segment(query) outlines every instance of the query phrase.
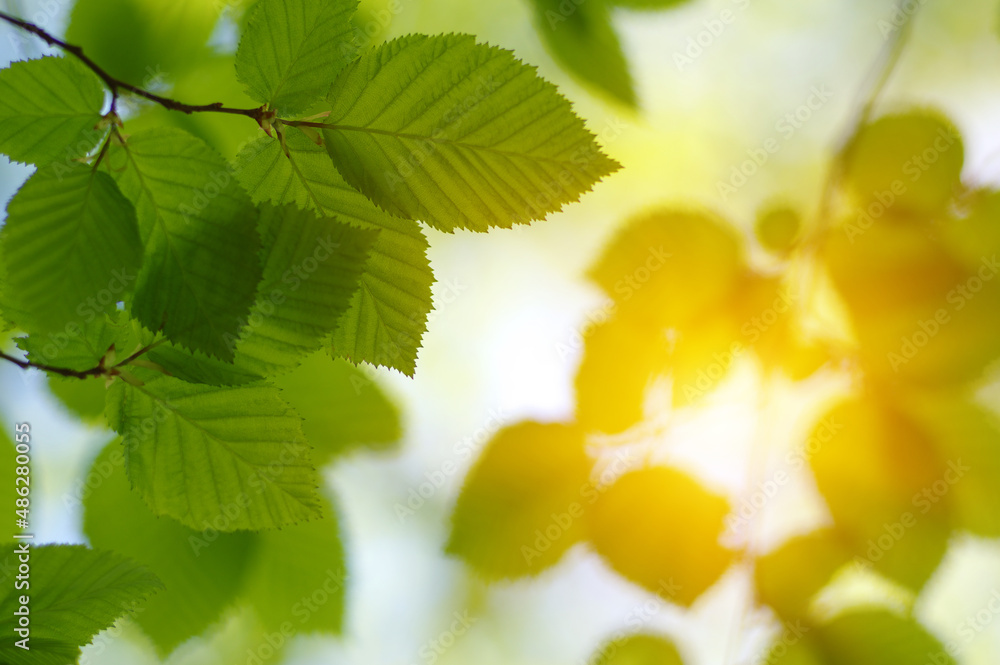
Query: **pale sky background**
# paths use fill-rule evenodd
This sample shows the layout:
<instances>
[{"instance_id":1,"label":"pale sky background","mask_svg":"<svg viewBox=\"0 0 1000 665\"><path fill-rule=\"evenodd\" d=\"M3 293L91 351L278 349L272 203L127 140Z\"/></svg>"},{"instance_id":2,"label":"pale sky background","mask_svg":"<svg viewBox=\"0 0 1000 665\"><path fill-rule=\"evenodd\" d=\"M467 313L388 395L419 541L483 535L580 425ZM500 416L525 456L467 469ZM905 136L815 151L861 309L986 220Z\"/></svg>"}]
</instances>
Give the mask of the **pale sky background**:
<instances>
[{"instance_id":1,"label":"pale sky background","mask_svg":"<svg viewBox=\"0 0 1000 665\"><path fill-rule=\"evenodd\" d=\"M739 228L747 229L759 204L778 198L811 212L832 147L855 109L857 93L885 40L878 26L893 4L885 0L697 0L675 11L640 14L616 11L643 109L639 116L599 99L572 81L553 63L531 27L527 0L403 0L390 34L466 32L511 49L559 85L624 169L564 212L528 227L485 235L429 233L437 303L413 380L383 371L383 384L402 407L407 434L397 455L358 455L340 462L327 473L344 515L353 581L344 638L299 637L286 663L429 665L420 649L452 623L452 613L469 610L479 619L437 662L446 665L578 665L605 639L639 616L647 628L670 633L691 665L722 664L729 640L736 639L736 663L754 663L774 627L765 615L749 617L733 638L746 580L729 574L688 612L650 603L650 596L620 579L581 547L574 548L559 566L536 579L487 589L469 578L463 565L442 555L449 513L465 472L457 473L412 519L400 524L392 508L432 472L456 457L453 446L466 437L485 436L497 413L508 421L567 419L573 411L572 376L580 356L559 354L601 299L582 275L610 233L639 211L658 205L704 206L719 210ZM985 184L1000 179L1000 46L997 0L965 0L960 4L928 0L882 109L935 105L949 114L966 136L966 179ZM798 390L781 389L773 407L758 414L755 373L745 367L701 411L676 424L665 457L699 473L710 485L737 497L745 480L744 460L758 426L776 451L788 447L808 429L824 398L840 390L836 383L813 382ZM65 513L59 493L83 473L110 433L78 426L46 395L43 377L0 365L0 414L5 422L30 421L35 433L35 479L45 497L35 516L37 538L45 541L85 542L78 513ZM918 603L918 614L942 640L956 639L958 623L980 610L1000 583L1000 545L968 542L955 548ZM229 618L209 637L184 644L166 663L244 663L248 641L238 618ZM764 538L776 542L792 531L808 529L825 517L806 479L800 479L767 506L776 513ZM723 203L716 186L750 150L777 136L782 147L745 188ZM127 627L92 664L157 663L151 649ZM992 665L1000 658L1000 622L994 622L961 648L963 664ZM674 56L726 8L737 16L694 62L679 70ZM787 140L776 130L776 123L824 85L832 98ZM0 200L7 200L29 172L0 159ZM55 1L45 27L62 32L68 3ZM0 63L22 57L0 29ZM6 7L30 16L44 3L21 0Z\"/></svg>"}]
</instances>

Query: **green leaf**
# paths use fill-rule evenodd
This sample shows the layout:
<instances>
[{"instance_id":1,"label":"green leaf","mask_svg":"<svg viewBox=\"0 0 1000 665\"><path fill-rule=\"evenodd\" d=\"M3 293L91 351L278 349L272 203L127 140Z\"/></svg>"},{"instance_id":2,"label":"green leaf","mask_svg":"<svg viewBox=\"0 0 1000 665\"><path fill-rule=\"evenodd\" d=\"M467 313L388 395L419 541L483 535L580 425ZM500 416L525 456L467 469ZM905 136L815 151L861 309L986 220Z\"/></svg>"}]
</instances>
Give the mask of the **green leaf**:
<instances>
[{"instance_id":1,"label":"green leaf","mask_svg":"<svg viewBox=\"0 0 1000 665\"><path fill-rule=\"evenodd\" d=\"M952 395L928 394L922 399L916 399L910 409L911 416L922 424L932 436L933 444L943 459L947 460L951 469L944 480L948 485L946 496L951 509L952 527L988 538L1000 538L1000 495L995 491L1000 484L1000 425L996 414ZM936 498L937 493L933 485L922 498L924 507L929 498Z\"/></svg>"},{"instance_id":2,"label":"green leaf","mask_svg":"<svg viewBox=\"0 0 1000 665\"><path fill-rule=\"evenodd\" d=\"M401 439L402 429L398 409L381 390L378 384L344 359L332 359L322 352L308 359L295 371L276 380L276 384L282 391L282 395L303 418L303 433L314 448L313 455L317 467L323 465L331 458L349 453L360 448L387 450Z\"/></svg>"},{"instance_id":3,"label":"green leaf","mask_svg":"<svg viewBox=\"0 0 1000 665\"><path fill-rule=\"evenodd\" d=\"M585 537L584 511L596 491L588 478L592 464L585 453L582 434L572 426L524 422L500 431L490 443L466 479L452 516L452 527L446 551L463 559L487 579L505 579L537 574L556 564L567 550Z\"/></svg>"},{"instance_id":4,"label":"green leaf","mask_svg":"<svg viewBox=\"0 0 1000 665\"><path fill-rule=\"evenodd\" d=\"M555 88L507 51L478 43L469 35L422 36L413 34L383 45L348 65L329 91L331 111L323 131L327 150L347 181L383 208L404 217L420 219L445 232L463 228L480 231L540 219L573 201L620 166L600 151L593 136Z\"/></svg>"},{"instance_id":5,"label":"green leaf","mask_svg":"<svg viewBox=\"0 0 1000 665\"><path fill-rule=\"evenodd\" d=\"M763 662L779 665L878 665L890 663L894 665L955 665L955 661L941 643L914 620L900 617L880 609L857 609L839 616L827 624L812 629L795 623L794 630L787 631Z\"/></svg>"},{"instance_id":6,"label":"green leaf","mask_svg":"<svg viewBox=\"0 0 1000 665\"><path fill-rule=\"evenodd\" d=\"M340 318L348 308L366 264L369 252L378 235L376 231L356 228L317 216L314 212L287 205L280 208L265 206L261 212L260 231L262 237L264 272L257 298L237 346L240 356L240 365L261 374L270 375L292 368L309 352L320 348L323 339L336 329Z\"/></svg>"},{"instance_id":7,"label":"green leaf","mask_svg":"<svg viewBox=\"0 0 1000 665\"><path fill-rule=\"evenodd\" d=\"M758 558L754 569L755 583L760 601L772 607L779 616L788 621L806 617L810 602L814 595L824 587L839 568L850 560L850 554L829 530L822 530L793 538L777 549Z\"/></svg>"},{"instance_id":8,"label":"green leaf","mask_svg":"<svg viewBox=\"0 0 1000 665\"><path fill-rule=\"evenodd\" d=\"M838 405L823 417L810 435L811 464L818 488L829 508L838 537L853 556L854 565L875 570L915 591L921 589L944 558L950 533L949 508L953 496L946 481L951 475L949 468L934 446L932 435L922 426L891 405L873 396L865 399L853 399ZM923 495L940 483L949 488L939 497L935 492L930 499Z\"/></svg>"},{"instance_id":9,"label":"green leaf","mask_svg":"<svg viewBox=\"0 0 1000 665\"><path fill-rule=\"evenodd\" d=\"M85 320L79 325L70 322L62 332L43 334L33 334L15 340L19 347L27 353L27 359L31 362L79 371L85 371L96 367L102 359L109 355L111 348L118 341L125 341L128 336L127 328L103 314L91 314L89 321ZM121 348L116 350L129 353L133 350Z\"/></svg>"},{"instance_id":10,"label":"green leaf","mask_svg":"<svg viewBox=\"0 0 1000 665\"><path fill-rule=\"evenodd\" d=\"M283 529L259 534L244 585L244 597L254 608L267 632L288 632L288 624L297 632L340 633L343 621L347 573L344 551L340 536L337 512L329 501L323 499L324 519Z\"/></svg>"},{"instance_id":11,"label":"green leaf","mask_svg":"<svg viewBox=\"0 0 1000 665\"><path fill-rule=\"evenodd\" d=\"M333 337L334 353L355 361L390 367L412 376L421 338L426 329L426 319L432 307L431 290L433 275L426 254L428 243L418 224L383 212L346 183L334 167L325 151L299 132L292 130L284 135L287 156L278 141L265 137L248 144L236 159L237 177L256 202L268 201L276 205L293 203L356 226L380 231L371 251L359 289Z\"/></svg>"},{"instance_id":12,"label":"green leaf","mask_svg":"<svg viewBox=\"0 0 1000 665\"><path fill-rule=\"evenodd\" d=\"M10 295L27 312L30 320L16 322L32 331L60 331L68 324L76 324L101 313L113 311L142 261L142 248L136 222L136 211L107 174L78 165L38 170L21 188L8 205L8 218L0 236Z\"/></svg>"},{"instance_id":13,"label":"green leaf","mask_svg":"<svg viewBox=\"0 0 1000 665\"><path fill-rule=\"evenodd\" d=\"M584 354L575 379L577 409L576 420L587 430L613 434L622 432L641 421L644 415L644 397L648 387L658 375L664 373L668 357L668 342L663 330L647 325L632 312L620 307L616 314L608 314L611 318L596 325L587 331ZM623 349L628 349L628 355L623 357Z\"/></svg>"},{"instance_id":14,"label":"green leaf","mask_svg":"<svg viewBox=\"0 0 1000 665\"><path fill-rule=\"evenodd\" d=\"M261 273L255 213L244 193L236 184L225 161L201 141L178 129L148 130L128 138L127 143L111 148L105 162L124 192L135 203L146 253L142 271L138 275L132 315L151 331L162 330L174 343L231 361L234 356L232 343L254 300Z\"/></svg>"},{"instance_id":15,"label":"green leaf","mask_svg":"<svg viewBox=\"0 0 1000 665\"><path fill-rule=\"evenodd\" d=\"M309 449L301 433L301 420L281 398L276 387L261 383L229 388L188 383L143 369L134 373L142 385L117 381L108 392L107 415L112 427L124 436L129 480L156 515L170 515L195 530L213 526L221 531L275 528L319 517L319 503L316 489L320 480L310 460ZM227 516L222 527L215 522L220 515Z\"/></svg>"},{"instance_id":16,"label":"green leaf","mask_svg":"<svg viewBox=\"0 0 1000 665\"><path fill-rule=\"evenodd\" d=\"M628 473L600 494L588 514L591 540L597 551L619 574L653 592L665 595L668 600L688 607L726 571L732 555L718 544L724 521L730 506L725 499L710 492L685 473L664 467L651 467Z\"/></svg>"},{"instance_id":17,"label":"green leaf","mask_svg":"<svg viewBox=\"0 0 1000 665\"><path fill-rule=\"evenodd\" d=\"M44 166L65 155L67 161L85 155L95 147L105 132L97 129L104 100L104 91L100 79L74 58L68 56L64 58L50 57L14 63L8 68L0 70L0 151L10 156L12 160Z\"/></svg>"},{"instance_id":18,"label":"green leaf","mask_svg":"<svg viewBox=\"0 0 1000 665\"><path fill-rule=\"evenodd\" d=\"M627 62L618 37L612 25L610 10L604 2L567 3L563 0L533 0L536 24L540 35L557 60L574 75L629 107L635 107L637 101Z\"/></svg>"},{"instance_id":19,"label":"green leaf","mask_svg":"<svg viewBox=\"0 0 1000 665\"><path fill-rule=\"evenodd\" d=\"M162 656L191 636L199 634L220 618L223 611L237 596L254 542L254 535L245 533L220 533L214 529L201 533L187 528L173 520L155 517L131 488L123 468L125 461L120 439L110 443L96 459L83 484L85 488L83 530L93 545L122 553L145 565L159 577L165 587L133 618L153 641Z\"/></svg>"},{"instance_id":20,"label":"green leaf","mask_svg":"<svg viewBox=\"0 0 1000 665\"><path fill-rule=\"evenodd\" d=\"M257 300L238 339L229 339L235 350L234 363L228 363L171 345L156 347L149 358L182 380L217 385L239 385L293 370L304 356L320 348L324 340L337 328L338 322L351 302L377 232L345 225L328 218L317 218L313 212L289 206L278 208L265 204L261 212L260 230L263 243L264 276L258 290Z\"/></svg>"},{"instance_id":21,"label":"green leaf","mask_svg":"<svg viewBox=\"0 0 1000 665\"><path fill-rule=\"evenodd\" d=\"M683 661L673 643L660 636L645 634L634 634L626 637L610 641L602 645L588 661L598 665L683 665Z\"/></svg>"},{"instance_id":22,"label":"green leaf","mask_svg":"<svg viewBox=\"0 0 1000 665\"><path fill-rule=\"evenodd\" d=\"M11 579L0 592L0 629L6 638L0 644L0 661L14 665L62 665L79 657L79 648L88 643L97 633L113 624L119 616L141 610L140 603L163 586L149 570L117 553L91 550L79 545L47 545L36 547L23 543L2 545L0 559L6 561L23 560L22 547L28 547L30 570L29 588L16 590ZM29 596L30 624L26 650L16 646L15 641L25 637L14 632L19 624L15 611L22 607L19 598L22 594Z\"/></svg>"},{"instance_id":23,"label":"green leaf","mask_svg":"<svg viewBox=\"0 0 1000 665\"><path fill-rule=\"evenodd\" d=\"M357 0L259 0L253 9L236 55L236 72L251 97L278 110L279 115L286 116L304 111L323 98L337 74L357 53L351 17L359 6Z\"/></svg>"}]
</instances>

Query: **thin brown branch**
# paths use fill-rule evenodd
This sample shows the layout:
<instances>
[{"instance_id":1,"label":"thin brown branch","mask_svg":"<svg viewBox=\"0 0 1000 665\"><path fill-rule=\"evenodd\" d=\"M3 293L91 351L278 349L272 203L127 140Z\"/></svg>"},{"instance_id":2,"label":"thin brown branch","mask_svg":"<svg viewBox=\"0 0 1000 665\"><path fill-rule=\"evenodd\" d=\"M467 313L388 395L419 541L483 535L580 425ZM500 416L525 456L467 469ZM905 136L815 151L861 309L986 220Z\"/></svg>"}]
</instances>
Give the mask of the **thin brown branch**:
<instances>
[{"instance_id":1,"label":"thin brown branch","mask_svg":"<svg viewBox=\"0 0 1000 665\"><path fill-rule=\"evenodd\" d=\"M86 370L74 370L20 359L0 351L0 359L6 360L23 369L35 369L70 378L85 379L100 376L113 376L117 374L119 369L131 363L165 341L165 338L142 347L122 361L109 368L105 366L103 357L97 366Z\"/></svg>"},{"instance_id":2,"label":"thin brown branch","mask_svg":"<svg viewBox=\"0 0 1000 665\"><path fill-rule=\"evenodd\" d=\"M0 11L0 19L18 28L35 35L45 41L48 45L57 47L74 56L98 76L112 92L112 111L121 92L124 91L153 102L167 109L188 114L200 112L211 112L241 115L254 119L260 125L269 113L265 106L249 109L227 107L222 102L202 105L187 104L155 94L144 89L113 77L85 54L80 46L69 44L34 24Z\"/></svg>"}]
</instances>

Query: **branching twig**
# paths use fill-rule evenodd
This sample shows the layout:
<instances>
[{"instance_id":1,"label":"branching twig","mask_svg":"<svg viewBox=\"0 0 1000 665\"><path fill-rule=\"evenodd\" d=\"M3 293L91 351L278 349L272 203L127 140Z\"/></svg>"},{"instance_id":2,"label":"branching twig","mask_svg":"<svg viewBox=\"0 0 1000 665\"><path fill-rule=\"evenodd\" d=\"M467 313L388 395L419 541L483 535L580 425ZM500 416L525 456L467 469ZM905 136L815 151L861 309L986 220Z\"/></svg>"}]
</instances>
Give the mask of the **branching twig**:
<instances>
[{"instance_id":1,"label":"branching twig","mask_svg":"<svg viewBox=\"0 0 1000 665\"><path fill-rule=\"evenodd\" d=\"M74 370L20 359L0 351L0 359L6 360L24 369L36 369L69 378L85 379L100 376L113 376L117 374L119 369L130 364L166 340L162 339L143 347L125 359L109 368L105 366L103 357L97 366L86 370Z\"/></svg>"},{"instance_id":2,"label":"branching twig","mask_svg":"<svg viewBox=\"0 0 1000 665\"><path fill-rule=\"evenodd\" d=\"M144 89L113 77L85 54L80 46L69 44L31 23L0 11L0 19L14 26L39 37L49 45L58 47L71 54L101 78L112 94L112 111L116 110L115 105L121 91L125 91L158 104L168 109L188 114L199 112L213 112L247 116L262 125L269 112L265 106L249 109L226 107L222 102L203 105L191 105L157 95Z\"/></svg>"}]
</instances>

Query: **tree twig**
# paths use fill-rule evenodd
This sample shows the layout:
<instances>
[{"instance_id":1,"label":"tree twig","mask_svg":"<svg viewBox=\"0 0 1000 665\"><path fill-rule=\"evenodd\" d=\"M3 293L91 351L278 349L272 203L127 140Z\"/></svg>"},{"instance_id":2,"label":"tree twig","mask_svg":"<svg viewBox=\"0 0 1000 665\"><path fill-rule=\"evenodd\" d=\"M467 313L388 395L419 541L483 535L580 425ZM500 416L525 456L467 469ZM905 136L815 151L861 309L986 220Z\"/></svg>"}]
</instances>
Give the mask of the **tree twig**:
<instances>
[{"instance_id":1,"label":"tree twig","mask_svg":"<svg viewBox=\"0 0 1000 665\"><path fill-rule=\"evenodd\" d=\"M265 106L249 109L227 107L221 102L202 105L191 105L158 95L114 77L88 57L80 46L69 44L34 24L0 11L0 19L18 28L35 35L45 41L48 45L58 47L75 57L98 76L112 92L112 111L114 111L117 99L122 91L144 98L170 110L191 114L198 112L212 112L246 116L261 124L269 113Z\"/></svg>"},{"instance_id":2,"label":"tree twig","mask_svg":"<svg viewBox=\"0 0 1000 665\"><path fill-rule=\"evenodd\" d=\"M85 379L87 378L107 375L111 376L117 374L117 370L131 363L165 341L165 338L143 347L125 359L109 368L105 366L103 357L97 366L86 370L74 370L20 359L0 351L0 359L6 360L24 369L36 369L69 378Z\"/></svg>"}]
</instances>

